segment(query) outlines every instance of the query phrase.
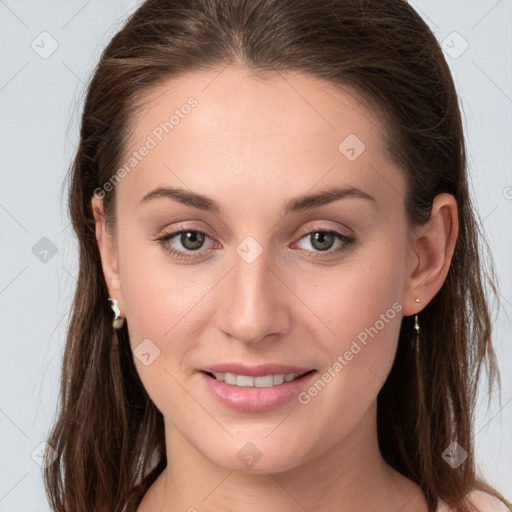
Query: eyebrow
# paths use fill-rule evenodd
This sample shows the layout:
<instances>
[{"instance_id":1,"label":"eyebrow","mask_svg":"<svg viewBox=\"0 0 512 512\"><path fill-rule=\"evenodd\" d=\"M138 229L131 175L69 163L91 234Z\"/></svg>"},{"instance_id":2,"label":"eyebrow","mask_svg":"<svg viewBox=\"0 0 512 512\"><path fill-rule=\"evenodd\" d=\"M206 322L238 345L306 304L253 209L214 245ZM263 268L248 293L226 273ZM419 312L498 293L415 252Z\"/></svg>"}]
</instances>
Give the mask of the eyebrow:
<instances>
[{"instance_id":1,"label":"eyebrow","mask_svg":"<svg viewBox=\"0 0 512 512\"><path fill-rule=\"evenodd\" d=\"M330 187L321 191L291 199L284 203L284 213L300 212L314 209L344 198L354 197L368 200L375 203L375 198L357 187L351 186L336 187ZM161 198L165 198L173 200L190 207L219 214L224 210L217 201L204 195L179 188L169 187L159 187L144 195L140 203L144 204Z\"/></svg>"}]
</instances>

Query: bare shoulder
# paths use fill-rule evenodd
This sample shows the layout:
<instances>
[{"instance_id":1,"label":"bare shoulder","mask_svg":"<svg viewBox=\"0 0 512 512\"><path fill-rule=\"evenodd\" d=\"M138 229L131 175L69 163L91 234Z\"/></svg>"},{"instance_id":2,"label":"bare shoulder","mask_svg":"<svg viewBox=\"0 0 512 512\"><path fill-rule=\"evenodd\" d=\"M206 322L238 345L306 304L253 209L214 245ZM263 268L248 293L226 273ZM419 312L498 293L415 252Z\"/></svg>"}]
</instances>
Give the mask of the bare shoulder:
<instances>
[{"instance_id":1,"label":"bare shoulder","mask_svg":"<svg viewBox=\"0 0 512 512\"><path fill-rule=\"evenodd\" d=\"M511 509L504 503L490 494L476 490L469 493L469 497L471 502L479 512L510 512ZM453 510L444 502L441 499L437 511L438 512L453 512Z\"/></svg>"}]
</instances>

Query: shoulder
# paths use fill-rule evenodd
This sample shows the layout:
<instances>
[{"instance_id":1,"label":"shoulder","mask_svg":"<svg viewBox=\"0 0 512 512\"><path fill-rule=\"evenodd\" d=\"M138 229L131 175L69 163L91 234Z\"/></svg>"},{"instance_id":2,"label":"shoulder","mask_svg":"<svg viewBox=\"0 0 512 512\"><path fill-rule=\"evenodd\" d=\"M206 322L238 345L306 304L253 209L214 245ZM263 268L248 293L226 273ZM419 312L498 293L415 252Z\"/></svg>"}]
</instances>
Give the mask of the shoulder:
<instances>
[{"instance_id":1,"label":"shoulder","mask_svg":"<svg viewBox=\"0 0 512 512\"><path fill-rule=\"evenodd\" d=\"M472 505L480 512L510 512L511 508L501 501L493 496L482 491L475 490L469 493L468 497ZM452 512L452 510L444 501L440 500L439 505L436 512Z\"/></svg>"}]
</instances>

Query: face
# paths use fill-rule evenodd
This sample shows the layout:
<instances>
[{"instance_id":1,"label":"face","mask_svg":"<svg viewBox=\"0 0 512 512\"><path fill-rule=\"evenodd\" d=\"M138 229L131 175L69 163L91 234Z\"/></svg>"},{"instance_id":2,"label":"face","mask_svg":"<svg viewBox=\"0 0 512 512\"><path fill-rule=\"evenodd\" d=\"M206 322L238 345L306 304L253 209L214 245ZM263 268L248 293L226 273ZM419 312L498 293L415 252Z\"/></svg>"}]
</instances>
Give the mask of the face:
<instances>
[{"instance_id":1,"label":"face","mask_svg":"<svg viewBox=\"0 0 512 512\"><path fill-rule=\"evenodd\" d=\"M230 470L253 472L278 472L298 466L346 441L372 408L394 360L402 315L411 301L407 279L412 267L404 205L405 181L384 150L379 120L347 93L304 74L275 75L267 80L256 79L245 69L231 66L222 72L202 71L172 79L149 94L135 119L121 180L116 186L116 269L119 279L117 294L122 313L126 318L136 366L147 392L166 420L166 437L175 443L177 453L191 447L198 457ZM314 372L292 382L263 387L236 387L208 376L203 369L231 363L254 367L272 375L294 373L281 368L264 368L260 365L277 364ZM253 467L243 457L246 453L261 458ZM339 195L321 196L322 192L336 189ZM169 189L182 189L181 200Z\"/></svg>"}]
</instances>

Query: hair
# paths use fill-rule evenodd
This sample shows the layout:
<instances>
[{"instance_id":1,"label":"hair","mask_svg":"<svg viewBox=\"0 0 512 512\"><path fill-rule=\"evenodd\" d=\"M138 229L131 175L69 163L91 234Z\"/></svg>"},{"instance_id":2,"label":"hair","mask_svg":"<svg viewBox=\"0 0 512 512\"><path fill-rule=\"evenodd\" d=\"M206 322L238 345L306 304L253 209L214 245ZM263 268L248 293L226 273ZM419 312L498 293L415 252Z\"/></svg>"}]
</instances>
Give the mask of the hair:
<instances>
[{"instance_id":1,"label":"hair","mask_svg":"<svg viewBox=\"0 0 512 512\"><path fill-rule=\"evenodd\" d=\"M290 72L305 73L350 93L379 116L387 151L404 175L407 189L405 203L408 226L418 226L428 221L434 197L443 191L454 195L458 207L459 233L448 274L439 291L419 315L418 355L412 347L412 316L403 317L395 361L378 397L378 441L385 462L420 486L433 512L441 499L458 512L473 510L467 493L478 489L504 500L476 471L473 422L482 365L486 362L489 398L496 378L501 381L491 338L490 294L498 301L494 267L481 225L470 196L463 126L453 79L439 43L427 25L409 4L399 0L147 0L130 17L105 48L87 88L78 148L69 172L69 211L79 244L79 272L63 359L58 416L47 440L58 456L44 471L45 490L55 512L132 511L167 464L163 417L147 394L134 365L126 324L118 331L112 330L112 317L96 239L91 200L95 190L111 178L127 150L130 130L149 93L174 77L198 70L217 70L238 62L257 76ZM456 469L446 463L441 454L455 440L467 453L467 459ZM115 227L115 188L103 197L107 226Z\"/></svg>"}]
</instances>

